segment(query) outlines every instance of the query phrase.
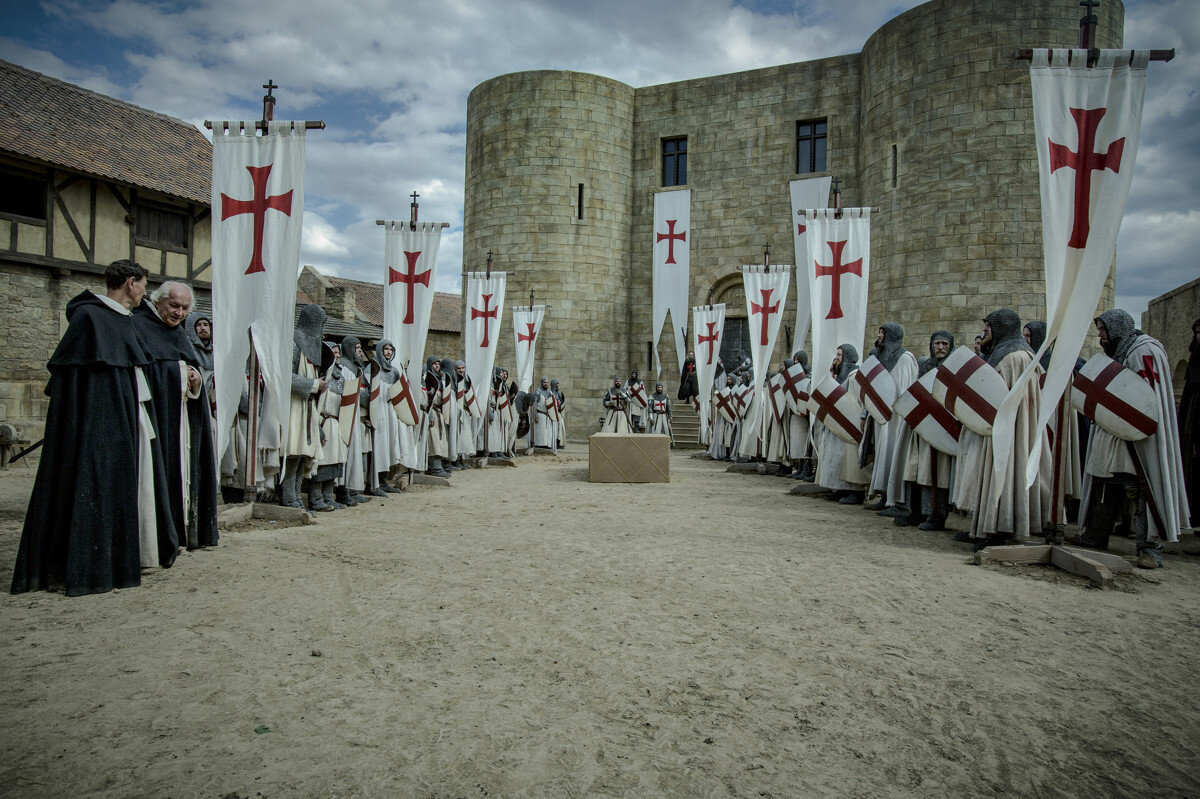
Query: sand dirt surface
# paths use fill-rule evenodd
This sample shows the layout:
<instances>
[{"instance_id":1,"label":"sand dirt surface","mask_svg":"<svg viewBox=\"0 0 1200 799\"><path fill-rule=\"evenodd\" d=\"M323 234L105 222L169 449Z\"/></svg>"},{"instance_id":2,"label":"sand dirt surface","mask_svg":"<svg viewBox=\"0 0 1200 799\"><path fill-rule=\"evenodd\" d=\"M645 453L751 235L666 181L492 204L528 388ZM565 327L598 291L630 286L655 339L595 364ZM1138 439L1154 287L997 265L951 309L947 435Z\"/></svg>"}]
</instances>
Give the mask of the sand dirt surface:
<instances>
[{"instance_id":1,"label":"sand dirt surface","mask_svg":"<svg viewBox=\"0 0 1200 799\"><path fill-rule=\"evenodd\" d=\"M425 487L318 518L317 526L228 530L216 549L182 554L173 569L146 574L142 587L77 599L41 592L1 598L0 796L11 797L731 797L1200 797L1200 558L1173 554L1162 571L1124 577L1109 591L1040 567L976 567L950 534L901 529L865 510L787 494L791 480L724 472L724 465L673 454L670 485L588 484L582 444L565 458L521 458L518 467L457 472L450 488ZM29 469L0 472L0 563L11 569L33 474Z\"/></svg>"}]
</instances>

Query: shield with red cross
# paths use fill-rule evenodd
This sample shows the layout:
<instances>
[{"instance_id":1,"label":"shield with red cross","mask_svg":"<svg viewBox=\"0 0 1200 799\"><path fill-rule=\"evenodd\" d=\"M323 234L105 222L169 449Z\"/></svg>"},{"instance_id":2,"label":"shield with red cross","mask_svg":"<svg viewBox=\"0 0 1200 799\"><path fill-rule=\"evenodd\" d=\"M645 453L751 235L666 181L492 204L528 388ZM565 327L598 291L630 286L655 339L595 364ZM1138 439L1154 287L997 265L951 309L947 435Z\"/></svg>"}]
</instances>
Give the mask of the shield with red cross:
<instances>
[{"instance_id":1,"label":"shield with red cross","mask_svg":"<svg viewBox=\"0 0 1200 799\"><path fill-rule=\"evenodd\" d=\"M388 387L388 394L389 400L399 420L404 424L410 426L416 426L420 418L420 412L417 402L412 393L409 382L404 372L400 372L400 378Z\"/></svg>"},{"instance_id":2,"label":"shield with red cross","mask_svg":"<svg viewBox=\"0 0 1200 799\"><path fill-rule=\"evenodd\" d=\"M796 363L780 372L785 392L785 400L789 409L794 413L807 414L808 389L810 382L801 364Z\"/></svg>"},{"instance_id":3,"label":"shield with red cross","mask_svg":"<svg viewBox=\"0 0 1200 799\"><path fill-rule=\"evenodd\" d=\"M359 407L359 392L362 385L361 378L347 372L344 379L342 395L339 410L339 431L343 444L348 446L355 424Z\"/></svg>"},{"instance_id":4,"label":"shield with red cross","mask_svg":"<svg viewBox=\"0 0 1200 799\"><path fill-rule=\"evenodd\" d=\"M727 423L735 423L739 417L737 406L736 398L732 390L728 387L724 387L715 393L714 397L714 401L721 416Z\"/></svg>"},{"instance_id":5,"label":"shield with red cross","mask_svg":"<svg viewBox=\"0 0 1200 799\"><path fill-rule=\"evenodd\" d=\"M634 410L641 409L645 409L649 406L644 383L634 383L629 385L629 394L634 404Z\"/></svg>"},{"instance_id":6,"label":"shield with red cross","mask_svg":"<svg viewBox=\"0 0 1200 799\"><path fill-rule=\"evenodd\" d=\"M547 417L554 423L558 423L560 419L559 407L556 398L551 398L546 404Z\"/></svg>"},{"instance_id":7,"label":"shield with red cross","mask_svg":"<svg viewBox=\"0 0 1200 799\"><path fill-rule=\"evenodd\" d=\"M810 414L820 421L838 437L848 443L857 445L861 442L863 433L859 426L862 408L845 386L839 385L833 375L827 375L811 391L808 405Z\"/></svg>"},{"instance_id":8,"label":"shield with red cross","mask_svg":"<svg viewBox=\"0 0 1200 799\"><path fill-rule=\"evenodd\" d=\"M1158 397L1153 387L1135 372L1100 352L1089 359L1074 377L1071 401L1073 407L1116 438L1127 441L1140 441L1157 431L1160 413Z\"/></svg>"},{"instance_id":9,"label":"shield with red cross","mask_svg":"<svg viewBox=\"0 0 1200 799\"><path fill-rule=\"evenodd\" d=\"M465 390L462 400L470 417L475 418L481 417L482 413L479 402L477 400L477 395L473 384Z\"/></svg>"},{"instance_id":10,"label":"shield with red cross","mask_svg":"<svg viewBox=\"0 0 1200 799\"><path fill-rule=\"evenodd\" d=\"M878 424L886 425L892 418L892 407L897 397L897 387L892 376L876 356L872 355L863 361L850 384L850 391L858 402L865 407Z\"/></svg>"},{"instance_id":11,"label":"shield with red cross","mask_svg":"<svg viewBox=\"0 0 1200 799\"><path fill-rule=\"evenodd\" d=\"M927 373L909 386L907 390L901 393L893 407L894 414L899 415L910 428L933 448L956 457L959 453L958 440L962 425L933 395L937 369Z\"/></svg>"},{"instance_id":12,"label":"shield with red cross","mask_svg":"<svg viewBox=\"0 0 1200 799\"><path fill-rule=\"evenodd\" d=\"M782 373L777 373L771 380L769 386L769 391L770 403L773 416L776 422L781 422L787 409L786 394Z\"/></svg>"},{"instance_id":13,"label":"shield with red cross","mask_svg":"<svg viewBox=\"0 0 1200 799\"><path fill-rule=\"evenodd\" d=\"M964 346L954 349L934 372L933 395L946 409L966 427L981 435L990 436L998 408L1008 393L1008 387L1001 375L983 359Z\"/></svg>"}]
</instances>

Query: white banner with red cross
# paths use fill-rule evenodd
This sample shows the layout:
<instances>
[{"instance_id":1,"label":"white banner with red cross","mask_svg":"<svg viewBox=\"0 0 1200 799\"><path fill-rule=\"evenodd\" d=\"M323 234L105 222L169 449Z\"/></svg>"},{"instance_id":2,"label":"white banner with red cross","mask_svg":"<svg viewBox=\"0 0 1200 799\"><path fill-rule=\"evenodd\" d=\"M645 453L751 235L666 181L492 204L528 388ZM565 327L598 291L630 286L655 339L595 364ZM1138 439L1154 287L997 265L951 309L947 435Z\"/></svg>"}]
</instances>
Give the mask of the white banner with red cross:
<instances>
[{"instance_id":1,"label":"white banner with red cross","mask_svg":"<svg viewBox=\"0 0 1200 799\"><path fill-rule=\"evenodd\" d=\"M804 211L807 245L805 269L811 289L812 339L811 364L818 373L831 364L839 346L849 343L862 353L867 309L867 297L870 263L870 208L846 208L839 212L832 209L809 209Z\"/></svg>"},{"instance_id":2,"label":"white banner with red cross","mask_svg":"<svg viewBox=\"0 0 1200 799\"><path fill-rule=\"evenodd\" d=\"M1054 347L1040 399L1035 450L1071 379L1075 363L1088 334L1112 266L1116 242L1130 188L1138 146L1149 50L1101 50L1093 68L1087 67L1087 50L1035 50L1031 62L1032 97L1040 182L1043 252L1046 283L1046 338L1032 362L1016 382L997 415L994 440L995 500L1005 479L1015 418L1028 382L1032 378L1042 354ZM1030 487L1037 478L1038 458L1030 458L1025 478Z\"/></svg>"},{"instance_id":3,"label":"white banner with red cross","mask_svg":"<svg viewBox=\"0 0 1200 799\"><path fill-rule=\"evenodd\" d=\"M808 250L807 237L807 224L803 209L827 207L832 177L794 179L789 185L792 213L790 223L793 236L797 283L795 327L789 353L803 349L812 318L811 287L809 272L804 266L807 261Z\"/></svg>"},{"instance_id":4,"label":"white banner with red cross","mask_svg":"<svg viewBox=\"0 0 1200 799\"><path fill-rule=\"evenodd\" d=\"M1088 360L1074 377L1071 401L1074 408L1116 438L1126 441L1139 441L1155 433L1158 429L1160 409L1158 396L1151 384L1129 368L1099 352Z\"/></svg>"},{"instance_id":5,"label":"white banner with red cross","mask_svg":"<svg viewBox=\"0 0 1200 799\"><path fill-rule=\"evenodd\" d=\"M669 311L677 357L677 365L682 366L685 359L685 332L688 322L691 230L690 232L690 190L675 190L656 193L654 199L654 221L652 246L653 258L652 284L653 344L656 374L656 379L661 377L661 361L658 355L658 344L663 326Z\"/></svg>"},{"instance_id":6,"label":"white banner with red cross","mask_svg":"<svg viewBox=\"0 0 1200 799\"><path fill-rule=\"evenodd\" d=\"M269 122L267 136L255 136L256 122L213 122L212 225L212 282L215 398L217 409L217 452L227 451L242 390L246 383L246 365L252 343L261 371L263 390L261 411L257 424L257 449L280 450L289 421L291 368L295 308L303 216L305 168L305 134L303 122Z\"/></svg>"},{"instance_id":7,"label":"white banner with red cross","mask_svg":"<svg viewBox=\"0 0 1200 799\"><path fill-rule=\"evenodd\" d=\"M892 407L897 397L897 386L891 374L875 355L871 355L861 363L850 384L850 390L857 400L864 406L879 425L887 425L892 419Z\"/></svg>"},{"instance_id":8,"label":"white banner with red cross","mask_svg":"<svg viewBox=\"0 0 1200 799\"><path fill-rule=\"evenodd\" d=\"M501 333L502 309L505 296L506 272L470 272L466 274L465 289L466 303L464 325L464 358L467 374L475 390L468 410L472 417L482 419L488 396L485 389L490 389L498 341Z\"/></svg>"},{"instance_id":9,"label":"white banner with red cross","mask_svg":"<svg viewBox=\"0 0 1200 799\"><path fill-rule=\"evenodd\" d=\"M742 273L747 306L748 333L755 386L762 384L775 346L786 304L792 269L790 265L744 265L739 267ZM750 424L744 430L758 430L768 405L766 392L757 391L745 416ZM758 437L744 434L739 447L740 455L751 456L755 454Z\"/></svg>"},{"instance_id":10,"label":"white banner with red cross","mask_svg":"<svg viewBox=\"0 0 1200 799\"><path fill-rule=\"evenodd\" d=\"M514 326L516 371L514 376L517 382L518 391L530 391L533 384L536 347L546 309L544 305L535 305L512 308Z\"/></svg>"},{"instance_id":11,"label":"white banner with red cross","mask_svg":"<svg viewBox=\"0 0 1200 799\"><path fill-rule=\"evenodd\" d=\"M893 407L894 413L899 415L910 428L933 448L956 457L959 453L959 437L963 425L932 395L938 367L910 384L897 400Z\"/></svg>"},{"instance_id":12,"label":"white banner with red cross","mask_svg":"<svg viewBox=\"0 0 1200 799\"><path fill-rule=\"evenodd\" d=\"M720 304L693 308L692 350L695 355L698 392L696 399L698 406L697 410L701 426L700 443L708 443L712 427L711 410L711 387L717 363L720 359L720 350L725 318L725 304Z\"/></svg>"},{"instance_id":13,"label":"white banner with red cross","mask_svg":"<svg viewBox=\"0 0 1200 799\"><path fill-rule=\"evenodd\" d=\"M383 338L392 341L396 349L395 363L405 372L411 385L420 385L423 380L426 341L434 296L435 277L442 227L440 223L417 222L414 230L410 221L385 221L384 226L385 236L384 259L384 325Z\"/></svg>"}]
</instances>

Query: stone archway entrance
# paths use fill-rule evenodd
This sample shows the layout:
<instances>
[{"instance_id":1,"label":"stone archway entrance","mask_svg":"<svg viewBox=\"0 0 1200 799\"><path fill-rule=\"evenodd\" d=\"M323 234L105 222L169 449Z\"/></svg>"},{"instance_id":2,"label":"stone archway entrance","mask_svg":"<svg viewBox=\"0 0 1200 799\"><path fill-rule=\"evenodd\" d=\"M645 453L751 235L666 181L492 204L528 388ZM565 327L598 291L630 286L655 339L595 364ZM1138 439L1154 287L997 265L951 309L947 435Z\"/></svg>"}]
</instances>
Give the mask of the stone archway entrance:
<instances>
[{"instance_id":1,"label":"stone archway entrance","mask_svg":"<svg viewBox=\"0 0 1200 799\"><path fill-rule=\"evenodd\" d=\"M743 281L740 271L718 279L713 285L712 290L713 304L724 303L726 307L725 323L720 351L721 362L727 365L736 365L738 350L749 352L750 340Z\"/></svg>"}]
</instances>

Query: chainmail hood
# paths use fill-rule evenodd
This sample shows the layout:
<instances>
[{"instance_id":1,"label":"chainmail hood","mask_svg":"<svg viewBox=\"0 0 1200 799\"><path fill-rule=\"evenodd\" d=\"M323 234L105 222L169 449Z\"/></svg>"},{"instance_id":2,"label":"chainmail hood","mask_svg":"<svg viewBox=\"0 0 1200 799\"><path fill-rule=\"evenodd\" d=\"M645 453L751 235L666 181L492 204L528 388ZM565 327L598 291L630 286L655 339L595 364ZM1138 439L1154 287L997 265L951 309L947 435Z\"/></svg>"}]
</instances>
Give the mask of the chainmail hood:
<instances>
[{"instance_id":1,"label":"chainmail hood","mask_svg":"<svg viewBox=\"0 0 1200 799\"><path fill-rule=\"evenodd\" d=\"M1138 329L1131 315L1120 309L1111 309L1100 314L1095 320L1103 323L1108 332L1109 346L1104 350L1107 354L1119 363L1124 363L1137 338L1144 333Z\"/></svg>"},{"instance_id":2,"label":"chainmail hood","mask_svg":"<svg viewBox=\"0 0 1200 799\"><path fill-rule=\"evenodd\" d=\"M880 325L884 335L883 343L874 348L873 353L889 372L895 367L901 355L904 351L903 344L904 332L901 325L891 322Z\"/></svg>"},{"instance_id":3,"label":"chainmail hood","mask_svg":"<svg viewBox=\"0 0 1200 799\"><path fill-rule=\"evenodd\" d=\"M328 316L325 311L320 305L310 304L303 307L298 316L294 331L294 342L302 354L313 364L319 368L322 360L323 328Z\"/></svg>"},{"instance_id":4,"label":"chainmail hood","mask_svg":"<svg viewBox=\"0 0 1200 799\"><path fill-rule=\"evenodd\" d=\"M857 349L852 345L848 343L843 343L840 347L843 354L842 364L835 377L839 384L845 384L848 379L850 374L858 365L858 356Z\"/></svg>"},{"instance_id":5,"label":"chainmail hood","mask_svg":"<svg viewBox=\"0 0 1200 799\"><path fill-rule=\"evenodd\" d=\"M1003 359L1014 352L1023 351L1033 355L1033 351L1025 341L1022 332L1022 325L1019 315L1011 309L999 309L988 314L984 320L992 328L992 343L983 356L993 368L997 368Z\"/></svg>"},{"instance_id":6,"label":"chainmail hood","mask_svg":"<svg viewBox=\"0 0 1200 799\"><path fill-rule=\"evenodd\" d=\"M379 368L382 380L385 384L389 385L396 382L399 378L399 372L393 364L394 354L392 359L387 359L384 354L385 347L391 347L395 350L394 346L389 340L381 339L376 344L374 361Z\"/></svg>"},{"instance_id":7,"label":"chainmail hood","mask_svg":"<svg viewBox=\"0 0 1200 799\"><path fill-rule=\"evenodd\" d=\"M352 336L348 336L342 339L340 347L341 354L338 360L339 364L351 370L357 375L364 366L357 354L357 349L361 344L360 340L356 337Z\"/></svg>"},{"instance_id":8,"label":"chainmail hood","mask_svg":"<svg viewBox=\"0 0 1200 799\"><path fill-rule=\"evenodd\" d=\"M213 350L211 339L207 345L196 335L195 326L200 320L209 321L211 328L211 320L208 316L201 314L190 314L184 319L185 333L194 347L203 368L211 372L214 368Z\"/></svg>"},{"instance_id":9,"label":"chainmail hood","mask_svg":"<svg viewBox=\"0 0 1200 799\"><path fill-rule=\"evenodd\" d=\"M935 341L942 340L947 341L949 345L947 352L947 356L953 351L955 346L953 334L946 330L937 330L930 336L929 351L929 357L920 361L918 372L918 377L922 376L928 372L938 367L941 362L935 355L933 345Z\"/></svg>"}]
</instances>

